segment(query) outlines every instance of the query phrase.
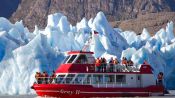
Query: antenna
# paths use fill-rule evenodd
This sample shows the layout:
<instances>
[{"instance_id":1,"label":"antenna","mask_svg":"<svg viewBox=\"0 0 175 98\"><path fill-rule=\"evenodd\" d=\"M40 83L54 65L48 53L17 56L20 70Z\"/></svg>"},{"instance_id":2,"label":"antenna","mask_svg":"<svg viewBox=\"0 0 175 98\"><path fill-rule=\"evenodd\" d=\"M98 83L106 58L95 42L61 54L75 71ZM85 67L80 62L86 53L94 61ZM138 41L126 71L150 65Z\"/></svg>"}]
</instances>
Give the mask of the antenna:
<instances>
[{"instance_id":1,"label":"antenna","mask_svg":"<svg viewBox=\"0 0 175 98\"><path fill-rule=\"evenodd\" d=\"M71 47L71 52L73 49L72 48L72 44Z\"/></svg>"}]
</instances>

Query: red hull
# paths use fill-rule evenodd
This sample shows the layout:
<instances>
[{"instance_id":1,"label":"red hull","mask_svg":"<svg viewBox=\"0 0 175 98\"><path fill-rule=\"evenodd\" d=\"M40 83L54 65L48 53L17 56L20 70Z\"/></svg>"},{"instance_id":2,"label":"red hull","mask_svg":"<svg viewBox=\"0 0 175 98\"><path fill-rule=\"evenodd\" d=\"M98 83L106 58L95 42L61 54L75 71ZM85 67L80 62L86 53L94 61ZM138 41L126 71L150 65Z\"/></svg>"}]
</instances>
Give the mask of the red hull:
<instances>
[{"instance_id":1,"label":"red hull","mask_svg":"<svg viewBox=\"0 0 175 98\"><path fill-rule=\"evenodd\" d=\"M137 96L145 96L159 95L163 95L164 88L161 86L151 86L144 88L104 88L96 88L90 85L82 85L60 84L34 84L32 88L35 90L38 96L46 96L59 97L64 98L69 97L73 98L82 97L125 97L130 96L128 97Z\"/></svg>"}]
</instances>

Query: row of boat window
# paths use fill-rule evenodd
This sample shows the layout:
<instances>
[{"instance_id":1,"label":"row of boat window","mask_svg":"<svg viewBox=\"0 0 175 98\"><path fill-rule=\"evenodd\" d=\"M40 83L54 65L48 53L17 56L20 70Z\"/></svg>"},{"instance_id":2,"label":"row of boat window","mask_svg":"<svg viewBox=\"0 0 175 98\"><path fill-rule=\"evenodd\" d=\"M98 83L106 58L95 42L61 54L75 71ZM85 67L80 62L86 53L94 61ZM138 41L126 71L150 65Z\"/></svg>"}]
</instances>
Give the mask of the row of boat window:
<instances>
[{"instance_id":1,"label":"row of boat window","mask_svg":"<svg viewBox=\"0 0 175 98\"><path fill-rule=\"evenodd\" d=\"M69 83L72 84L115 84L113 83L120 84L125 84L126 82L126 76L124 75L110 75L94 74L95 75L87 74L89 75L82 74L78 74L77 76L74 74L68 74L67 76L65 75L58 75L55 81L57 83L61 83L66 84L64 83L69 84Z\"/></svg>"}]
</instances>

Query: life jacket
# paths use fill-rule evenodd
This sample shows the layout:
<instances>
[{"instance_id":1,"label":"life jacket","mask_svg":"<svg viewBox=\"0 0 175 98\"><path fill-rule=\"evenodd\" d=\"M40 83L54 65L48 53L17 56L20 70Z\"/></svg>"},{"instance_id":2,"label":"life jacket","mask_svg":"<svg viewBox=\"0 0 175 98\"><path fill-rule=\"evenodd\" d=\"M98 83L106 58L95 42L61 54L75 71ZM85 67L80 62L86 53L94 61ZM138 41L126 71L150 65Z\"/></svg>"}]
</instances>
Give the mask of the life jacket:
<instances>
[{"instance_id":1,"label":"life jacket","mask_svg":"<svg viewBox=\"0 0 175 98\"><path fill-rule=\"evenodd\" d=\"M127 60L122 60L122 64L125 65L127 64Z\"/></svg>"},{"instance_id":2,"label":"life jacket","mask_svg":"<svg viewBox=\"0 0 175 98\"><path fill-rule=\"evenodd\" d=\"M119 63L118 60L113 60L113 64L118 64Z\"/></svg>"},{"instance_id":3,"label":"life jacket","mask_svg":"<svg viewBox=\"0 0 175 98\"><path fill-rule=\"evenodd\" d=\"M47 73L43 73L43 77L45 78L49 76L48 75Z\"/></svg>"},{"instance_id":4,"label":"life jacket","mask_svg":"<svg viewBox=\"0 0 175 98\"><path fill-rule=\"evenodd\" d=\"M97 67L101 65L101 60L100 59L96 59L95 65L97 66Z\"/></svg>"}]
</instances>

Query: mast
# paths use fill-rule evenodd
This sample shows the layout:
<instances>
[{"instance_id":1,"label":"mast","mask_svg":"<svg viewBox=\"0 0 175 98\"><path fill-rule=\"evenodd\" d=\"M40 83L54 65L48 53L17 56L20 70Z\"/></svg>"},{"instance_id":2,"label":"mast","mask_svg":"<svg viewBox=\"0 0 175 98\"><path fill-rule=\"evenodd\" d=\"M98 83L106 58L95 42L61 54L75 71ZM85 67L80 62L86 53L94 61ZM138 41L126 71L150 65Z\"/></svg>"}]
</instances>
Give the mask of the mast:
<instances>
[{"instance_id":1,"label":"mast","mask_svg":"<svg viewBox=\"0 0 175 98\"><path fill-rule=\"evenodd\" d=\"M82 49L82 51L86 51L89 46L90 45L92 40L92 36L90 36L86 42Z\"/></svg>"},{"instance_id":2,"label":"mast","mask_svg":"<svg viewBox=\"0 0 175 98\"><path fill-rule=\"evenodd\" d=\"M88 39L82 49L82 51L86 51L87 49L90 45L92 41L92 33L91 31ZM97 31L93 31L94 34L98 34L98 32Z\"/></svg>"}]
</instances>

